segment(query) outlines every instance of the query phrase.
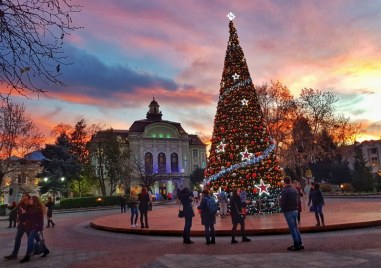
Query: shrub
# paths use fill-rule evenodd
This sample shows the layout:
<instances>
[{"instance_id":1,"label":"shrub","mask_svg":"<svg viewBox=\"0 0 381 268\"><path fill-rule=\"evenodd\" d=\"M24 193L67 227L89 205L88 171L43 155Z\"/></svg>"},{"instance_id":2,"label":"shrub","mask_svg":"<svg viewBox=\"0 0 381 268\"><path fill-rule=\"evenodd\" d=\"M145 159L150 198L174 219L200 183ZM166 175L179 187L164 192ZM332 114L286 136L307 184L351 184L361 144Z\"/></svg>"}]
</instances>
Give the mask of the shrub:
<instances>
[{"instance_id":1,"label":"shrub","mask_svg":"<svg viewBox=\"0 0 381 268\"><path fill-rule=\"evenodd\" d=\"M325 184L321 183L323 184L320 184L320 188L322 192L331 192L331 185L329 184L323 183Z\"/></svg>"},{"instance_id":2,"label":"shrub","mask_svg":"<svg viewBox=\"0 0 381 268\"><path fill-rule=\"evenodd\" d=\"M121 204L120 203L119 196L94 196L92 197L70 198L61 199L60 204L57 204L56 207L58 209L82 208L89 207L109 206Z\"/></svg>"},{"instance_id":3,"label":"shrub","mask_svg":"<svg viewBox=\"0 0 381 268\"><path fill-rule=\"evenodd\" d=\"M4 204L0 205L0 216L6 216L6 212L7 204Z\"/></svg>"}]
</instances>

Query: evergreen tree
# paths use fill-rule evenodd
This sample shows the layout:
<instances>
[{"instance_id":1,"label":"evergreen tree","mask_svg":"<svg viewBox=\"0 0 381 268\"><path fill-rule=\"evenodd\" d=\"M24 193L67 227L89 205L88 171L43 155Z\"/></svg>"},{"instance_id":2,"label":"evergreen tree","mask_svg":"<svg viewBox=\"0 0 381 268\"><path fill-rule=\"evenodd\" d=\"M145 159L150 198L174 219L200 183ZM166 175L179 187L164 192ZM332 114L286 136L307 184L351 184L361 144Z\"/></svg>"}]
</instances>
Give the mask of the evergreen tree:
<instances>
[{"instance_id":1,"label":"evergreen tree","mask_svg":"<svg viewBox=\"0 0 381 268\"><path fill-rule=\"evenodd\" d=\"M61 191L66 192L66 183L70 182L78 176L81 169L81 166L73 155L69 151L70 144L68 136L64 133L62 133L57 139L55 144L47 144L41 152L45 159L42 161L42 165L43 169L39 176L41 178L47 178L47 180L41 183L41 192L46 192L50 190L54 192Z\"/></svg>"},{"instance_id":2,"label":"evergreen tree","mask_svg":"<svg viewBox=\"0 0 381 268\"><path fill-rule=\"evenodd\" d=\"M228 13L230 34L226 53L219 98L215 119L211 146L208 164L205 174L206 187L216 191L221 187L227 192L231 192L233 188L245 189L247 193L247 199L252 202L248 205L248 213L251 214L260 212L269 213L280 211L277 202L281 184L281 173L274 152L275 146L269 135L246 62L243 51L240 46L236 29L233 23L234 14ZM260 208L257 204L262 204Z\"/></svg>"},{"instance_id":3,"label":"evergreen tree","mask_svg":"<svg viewBox=\"0 0 381 268\"><path fill-rule=\"evenodd\" d=\"M355 160L354 163L354 168L352 176L352 184L356 191L368 191L372 190L374 180L371 172L371 168L366 166L366 162L363 155L362 149L360 144L355 144L354 155Z\"/></svg>"},{"instance_id":4,"label":"evergreen tree","mask_svg":"<svg viewBox=\"0 0 381 268\"><path fill-rule=\"evenodd\" d=\"M190 180L194 187L199 188L199 183L200 185L203 181L205 177L204 172L205 174L205 169L201 168L196 168L190 175Z\"/></svg>"}]
</instances>

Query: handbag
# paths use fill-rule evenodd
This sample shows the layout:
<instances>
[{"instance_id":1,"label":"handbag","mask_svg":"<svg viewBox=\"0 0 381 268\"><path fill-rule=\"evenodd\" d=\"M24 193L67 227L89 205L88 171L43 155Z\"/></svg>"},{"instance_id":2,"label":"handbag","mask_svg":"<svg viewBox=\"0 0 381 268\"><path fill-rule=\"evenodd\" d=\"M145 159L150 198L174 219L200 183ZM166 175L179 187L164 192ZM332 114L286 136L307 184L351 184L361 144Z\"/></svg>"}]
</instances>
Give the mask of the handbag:
<instances>
[{"instance_id":1,"label":"handbag","mask_svg":"<svg viewBox=\"0 0 381 268\"><path fill-rule=\"evenodd\" d=\"M183 218L184 217L184 213L182 204L180 203L179 207L178 216L179 218Z\"/></svg>"},{"instance_id":2,"label":"handbag","mask_svg":"<svg viewBox=\"0 0 381 268\"><path fill-rule=\"evenodd\" d=\"M40 241L36 241L34 245L34 255L39 255L43 253L47 250L43 236L43 234L41 231L40 234L38 236L40 237Z\"/></svg>"}]
</instances>

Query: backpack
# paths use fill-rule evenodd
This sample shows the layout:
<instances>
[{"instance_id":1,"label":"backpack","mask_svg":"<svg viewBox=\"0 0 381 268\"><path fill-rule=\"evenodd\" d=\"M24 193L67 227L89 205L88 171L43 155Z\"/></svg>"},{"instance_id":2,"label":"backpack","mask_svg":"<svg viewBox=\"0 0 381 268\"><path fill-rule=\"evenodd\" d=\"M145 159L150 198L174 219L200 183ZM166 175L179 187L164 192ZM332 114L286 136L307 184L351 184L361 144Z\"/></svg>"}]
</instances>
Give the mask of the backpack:
<instances>
[{"instance_id":1,"label":"backpack","mask_svg":"<svg viewBox=\"0 0 381 268\"><path fill-rule=\"evenodd\" d=\"M207 197L207 206L208 214L212 216L216 215L217 211L218 210L217 205L213 197L209 197L208 199Z\"/></svg>"}]
</instances>

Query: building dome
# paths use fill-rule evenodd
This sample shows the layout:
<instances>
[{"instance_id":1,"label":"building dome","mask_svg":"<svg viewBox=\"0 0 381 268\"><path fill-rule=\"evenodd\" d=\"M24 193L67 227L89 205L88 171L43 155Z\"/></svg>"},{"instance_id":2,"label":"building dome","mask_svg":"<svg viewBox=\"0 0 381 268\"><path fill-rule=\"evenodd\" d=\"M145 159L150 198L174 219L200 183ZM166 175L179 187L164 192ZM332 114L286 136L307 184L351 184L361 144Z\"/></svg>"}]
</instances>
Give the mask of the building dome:
<instances>
[{"instance_id":1,"label":"building dome","mask_svg":"<svg viewBox=\"0 0 381 268\"><path fill-rule=\"evenodd\" d=\"M153 99L150 104L149 106L149 110L147 114L147 119L155 121L161 121L162 119L162 114L159 109L159 107L160 107L158 103L153 96Z\"/></svg>"}]
</instances>

